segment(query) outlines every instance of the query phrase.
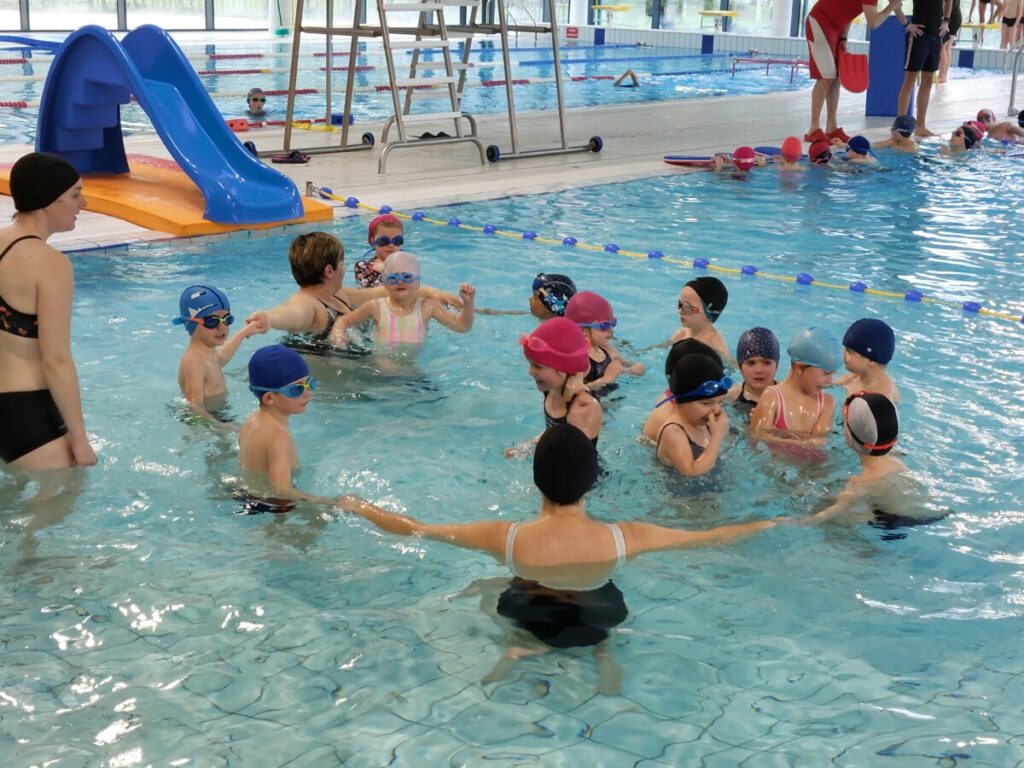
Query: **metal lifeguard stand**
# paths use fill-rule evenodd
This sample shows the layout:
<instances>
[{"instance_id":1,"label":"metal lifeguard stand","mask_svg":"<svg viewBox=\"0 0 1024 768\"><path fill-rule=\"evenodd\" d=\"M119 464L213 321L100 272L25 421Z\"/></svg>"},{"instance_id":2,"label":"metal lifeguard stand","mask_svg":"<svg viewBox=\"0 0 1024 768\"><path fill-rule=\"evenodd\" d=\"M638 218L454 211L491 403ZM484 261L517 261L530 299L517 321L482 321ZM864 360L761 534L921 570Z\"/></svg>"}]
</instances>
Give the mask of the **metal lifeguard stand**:
<instances>
[{"instance_id":1,"label":"metal lifeguard stand","mask_svg":"<svg viewBox=\"0 0 1024 768\"><path fill-rule=\"evenodd\" d=\"M554 0L546 0L549 22L529 25L510 24L505 0L496 0L498 23L485 23L478 19L480 0L415 0L404 2L376 1L378 24L363 24L366 0L355 0L352 26L335 27L333 0L327 0L325 26L308 26L303 23L305 0L297 0L283 150L292 151L292 126L302 34L326 35L326 122L332 123L332 45L334 36L350 38L344 107L341 117L341 144L299 149L310 154L370 149L375 145L373 133L363 133L359 143L348 143L360 38L381 38L393 108L382 132L378 173L384 174L389 153L398 148L423 148L471 142L479 151L481 162L587 151L599 152L603 145L600 137L593 137L583 146L569 146L566 141L562 75ZM512 85L512 68L508 50L510 31L550 35L555 77L561 146L544 149L520 150ZM496 144L485 147L477 135L475 118L460 109L474 34L499 35L502 51L512 152L503 156ZM451 126L452 133L411 135L409 126L436 124ZM389 23L389 13L417 12L418 24L412 27ZM413 105L423 99L443 100L442 109L413 111ZM411 50L413 54L407 71L395 61L395 51ZM448 24L444 10L454 8L460 11L459 23ZM455 62L451 44L456 38L463 41L460 60ZM429 60L421 54L440 49L441 60ZM390 128L396 128L397 140L388 141Z\"/></svg>"}]
</instances>

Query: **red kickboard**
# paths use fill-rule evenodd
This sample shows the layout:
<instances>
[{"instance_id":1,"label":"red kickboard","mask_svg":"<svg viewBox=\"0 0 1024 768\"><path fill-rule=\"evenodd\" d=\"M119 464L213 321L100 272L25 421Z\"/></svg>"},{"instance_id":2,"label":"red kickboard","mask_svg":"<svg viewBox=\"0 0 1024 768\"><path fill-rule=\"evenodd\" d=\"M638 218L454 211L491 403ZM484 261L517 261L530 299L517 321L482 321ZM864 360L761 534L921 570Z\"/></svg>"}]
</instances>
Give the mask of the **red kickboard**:
<instances>
[{"instance_id":1,"label":"red kickboard","mask_svg":"<svg viewBox=\"0 0 1024 768\"><path fill-rule=\"evenodd\" d=\"M869 82L868 55L864 54L853 54L843 50L839 57L839 76L842 86L851 93L862 93L868 88Z\"/></svg>"}]
</instances>

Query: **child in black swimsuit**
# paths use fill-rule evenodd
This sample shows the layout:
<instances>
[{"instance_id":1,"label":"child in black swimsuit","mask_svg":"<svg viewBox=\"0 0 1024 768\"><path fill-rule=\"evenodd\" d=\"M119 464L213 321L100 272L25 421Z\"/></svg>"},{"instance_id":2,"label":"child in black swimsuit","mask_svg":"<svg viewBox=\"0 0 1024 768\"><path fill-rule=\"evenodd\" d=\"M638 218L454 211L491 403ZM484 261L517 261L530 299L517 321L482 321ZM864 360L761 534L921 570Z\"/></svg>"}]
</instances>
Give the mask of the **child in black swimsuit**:
<instances>
[{"instance_id":1,"label":"child in black swimsuit","mask_svg":"<svg viewBox=\"0 0 1024 768\"><path fill-rule=\"evenodd\" d=\"M730 388L725 400L733 404L736 409L749 416L750 411L755 407L765 389L777 383L775 377L780 357L780 346L777 338L771 330L763 327L755 327L744 332L737 343L736 356L743 381Z\"/></svg>"},{"instance_id":2,"label":"child in black swimsuit","mask_svg":"<svg viewBox=\"0 0 1024 768\"><path fill-rule=\"evenodd\" d=\"M588 343L589 370L584 377L584 382L592 393L598 398L618 388L616 381L622 373L637 376L643 375L645 369L642 363L631 363L623 360L622 356L611 346L611 339L617 322L611 304L598 294L588 291L581 291L573 296L566 306L565 317L578 325L583 331Z\"/></svg>"}]
</instances>

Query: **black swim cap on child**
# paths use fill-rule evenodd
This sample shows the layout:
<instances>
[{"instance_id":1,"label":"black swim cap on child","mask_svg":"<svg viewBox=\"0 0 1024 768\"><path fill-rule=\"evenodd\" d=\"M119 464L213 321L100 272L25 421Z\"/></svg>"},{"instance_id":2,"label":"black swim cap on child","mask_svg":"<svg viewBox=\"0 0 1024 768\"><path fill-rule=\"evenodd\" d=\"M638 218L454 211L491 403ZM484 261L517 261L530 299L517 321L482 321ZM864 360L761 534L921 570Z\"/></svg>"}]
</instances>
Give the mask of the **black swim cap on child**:
<instances>
[{"instance_id":1,"label":"black swim cap on child","mask_svg":"<svg viewBox=\"0 0 1024 768\"><path fill-rule=\"evenodd\" d=\"M599 471L596 449L591 441L581 430L570 424L556 424L545 431L537 445L534 457L533 472L535 484L545 497L558 504L566 505L576 503L592 488L597 479Z\"/></svg>"},{"instance_id":2,"label":"black swim cap on child","mask_svg":"<svg viewBox=\"0 0 1024 768\"><path fill-rule=\"evenodd\" d=\"M670 378L670 389L676 404L708 399L726 394L731 383L724 375L723 367L719 358L698 353L683 356L676 364ZM714 383L718 386L705 388L701 385Z\"/></svg>"},{"instance_id":3,"label":"black swim cap on child","mask_svg":"<svg viewBox=\"0 0 1024 768\"><path fill-rule=\"evenodd\" d=\"M684 356L690 354L702 354L710 357L716 360L722 365L721 357L717 351L708 345L702 342L692 338L687 338L674 343L666 357L665 364L665 375L667 379L671 379L672 372L677 362Z\"/></svg>"},{"instance_id":4,"label":"black swim cap on child","mask_svg":"<svg viewBox=\"0 0 1024 768\"><path fill-rule=\"evenodd\" d=\"M878 456L887 454L896 443L899 432L898 415L894 404L883 394L871 392L857 392L846 399L843 409L844 419L848 432L856 443L869 455Z\"/></svg>"},{"instance_id":5,"label":"black swim cap on child","mask_svg":"<svg viewBox=\"0 0 1024 768\"><path fill-rule=\"evenodd\" d=\"M71 164L58 155L49 153L34 152L23 156L13 164L10 175L10 190L17 212L29 212L45 208L55 201L79 181L80 175Z\"/></svg>"},{"instance_id":6,"label":"black swim cap on child","mask_svg":"<svg viewBox=\"0 0 1024 768\"><path fill-rule=\"evenodd\" d=\"M728 299L728 292L724 284L719 279L709 276L703 276L690 280L684 287L691 287L697 294L703 303L705 312L712 323L716 321L726 306Z\"/></svg>"}]
</instances>

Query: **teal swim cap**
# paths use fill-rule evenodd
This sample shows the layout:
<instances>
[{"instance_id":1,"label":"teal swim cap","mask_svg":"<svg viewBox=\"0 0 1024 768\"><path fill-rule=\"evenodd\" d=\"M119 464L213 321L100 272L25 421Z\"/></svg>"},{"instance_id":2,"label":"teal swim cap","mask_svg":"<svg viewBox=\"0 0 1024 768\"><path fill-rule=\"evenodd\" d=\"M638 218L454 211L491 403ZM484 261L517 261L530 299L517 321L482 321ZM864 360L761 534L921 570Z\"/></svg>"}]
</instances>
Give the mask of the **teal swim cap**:
<instances>
[{"instance_id":1,"label":"teal swim cap","mask_svg":"<svg viewBox=\"0 0 1024 768\"><path fill-rule=\"evenodd\" d=\"M841 361L840 344L837 338L824 328L813 326L796 332L787 350L792 361L833 372L838 370Z\"/></svg>"}]
</instances>

